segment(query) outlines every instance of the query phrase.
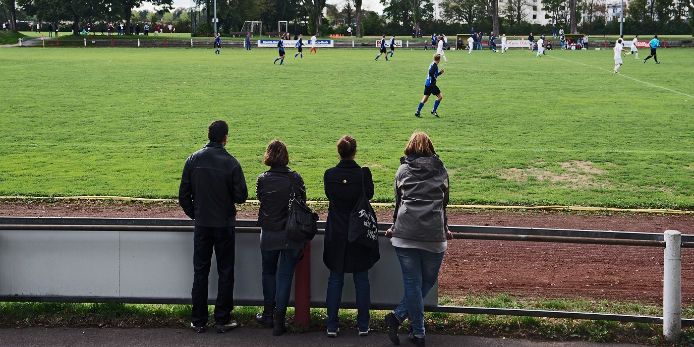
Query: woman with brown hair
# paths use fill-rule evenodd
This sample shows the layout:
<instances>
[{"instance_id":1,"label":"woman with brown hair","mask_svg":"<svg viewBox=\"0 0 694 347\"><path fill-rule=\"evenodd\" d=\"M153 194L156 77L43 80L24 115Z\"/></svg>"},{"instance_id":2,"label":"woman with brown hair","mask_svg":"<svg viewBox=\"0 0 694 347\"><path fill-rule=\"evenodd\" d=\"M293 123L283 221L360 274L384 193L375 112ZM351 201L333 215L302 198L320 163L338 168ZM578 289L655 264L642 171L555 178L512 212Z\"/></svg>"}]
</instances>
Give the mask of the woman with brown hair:
<instances>
[{"instance_id":1,"label":"woman with brown hair","mask_svg":"<svg viewBox=\"0 0 694 347\"><path fill-rule=\"evenodd\" d=\"M447 239L451 238L447 223L446 208L449 198L449 179L446 168L435 152L434 146L428 135L422 132L414 132L410 138L404 152L405 156L401 158L401 164L395 176L395 198L394 225L385 233L390 238L401 266L404 290L404 297L398 306L385 317L389 337L394 344L399 345L398 329L405 319L410 319L411 331L410 339L416 346L425 346L425 339L423 299L436 282L447 245Z\"/></svg>"},{"instance_id":2,"label":"woman with brown hair","mask_svg":"<svg viewBox=\"0 0 694 347\"><path fill-rule=\"evenodd\" d=\"M273 327L273 335L278 336L286 333L285 319L294 271L301 250L305 242L289 240L285 227L288 217L288 208L290 198L294 192L297 199L306 200L306 190L301 176L288 167L289 159L287 148L285 144L278 140L274 140L267 146L263 163L271 168L258 176L256 193L260 203L258 215L258 224L261 228L260 245L262 257L262 282L264 301L264 310L255 317L257 321L267 327Z\"/></svg>"},{"instance_id":3,"label":"woman with brown hair","mask_svg":"<svg viewBox=\"0 0 694 347\"><path fill-rule=\"evenodd\" d=\"M327 337L337 337L339 329L338 313L340 305L345 273L352 273L356 292L356 298L358 335L366 337L369 333L370 286L369 282L368 271L380 258L378 247L371 248L355 243L348 243L349 215L363 194L370 200L374 194L374 186L371 173L368 168L359 166L354 159L357 152L357 141L350 136L344 136L337 142L337 149L341 159L336 167L326 170L324 177L324 186L326 195L329 201L329 207L324 242L323 261L330 271L326 297L327 317Z\"/></svg>"}]
</instances>

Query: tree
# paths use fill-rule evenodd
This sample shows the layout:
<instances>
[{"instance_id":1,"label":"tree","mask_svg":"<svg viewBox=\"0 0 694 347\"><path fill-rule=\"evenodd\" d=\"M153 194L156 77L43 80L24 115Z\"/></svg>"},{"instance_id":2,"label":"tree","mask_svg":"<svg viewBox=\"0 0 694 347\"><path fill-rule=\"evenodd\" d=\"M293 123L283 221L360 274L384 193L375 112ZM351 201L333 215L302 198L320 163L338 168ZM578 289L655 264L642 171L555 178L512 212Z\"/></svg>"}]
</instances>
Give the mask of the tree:
<instances>
[{"instance_id":1,"label":"tree","mask_svg":"<svg viewBox=\"0 0 694 347\"><path fill-rule=\"evenodd\" d=\"M514 24L522 22L525 15L525 8L531 4L526 0L509 0L506 4L506 8L504 9L504 13L506 18L511 23L509 24Z\"/></svg>"},{"instance_id":2,"label":"tree","mask_svg":"<svg viewBox=\"0 0 694 347\"><path fill-rule=\"evenodd\" d=\"M0 4L1 4L6 8L9 13L9 29L12 31L17 31L17 7L16 0L0 0Z\"/></svg>"},{"instance_id":3,"label":"tree","mask_svg":"<svg viewBox=\"0 0 694 347\"><path fill-rule=\"evenodd\" d=\"M446 21L454 23L456 22L465 23L472 26L485 16L486 6L486 0L445 0L441 3L442 11L442 16Z\"/></svg>"},{"instance_id":4,"label":"tree","mask_svg":"<svg viewBox=\"0 0 694 347\"><path fill-rule=\"evenodd\" d=\"M577 0L569 0L570 23L570 30L572 34L577 34L577 12L576 10Z\"/></svg>"},{"instance_id":5,"label":"tree","mask_svg":"<svg viewBox=\"0 0 694 347\"><path fill-rule=\"evenodd\" d=\"M92 0L88 1L82 0L20 0L20 5L26 10L29 15L37 16L41 18L55 20L70 20L73 22L72 29L73 35L78 35L80 31L80 22L84 19L88 19L92 20L104 18L107 8L107 4L106 0Z\"/></svg>"},{"instance_id":6,"label":"tree","mask_svg":"<svg viewBox=\"0 0 694 347\"><path fill-rule=\"evenodd\" d=\"M492 32L498 35L500 30L499 23L499 15L498 0L489 0L489 10L492 21Z\"/></svg>"},{"instance_id":7,"label":"tree","mask_svg":"<svg viewBox=\"0 0 694 347\"><path fill-rule=\"evenodd\" d=\"M630 0L628 7L628 17L633 21L637 23L642 24L647 20L648 16L647 4L647 0Z\"/></svg>"},{"instance_id":8,"label":"tree","mask_svg":"<svg viewBox=\"0 0 694 347\"><path fill-rule=\"evenodd\" d=\"M326 0L304 0L304 7L308 13L309 21L309 33L319 33L321 25L322 19L322 12L326 5Z\"/></svg>"},{"instance_id":9,"label":"tree","mask_svg":"<svg viewBox=\"0 0 694 347\"><path fill-rule=\"evenodd\" d=\"M552 19L552 23L557 23L555 24L561 25L562 23L566 23L566 15L565 0L541 0L544 9L550 17Z\"/></svg>"},{"instance_id":10,"label":"tree","mask_svg":"<svg viewBox=\"0 0 694 347\"><path fill-rule=\"evenodd\" d=\"M431 0L381 0L381 2L384 6L384 16L390 19L392 23L396 23L398 26L415 28L419 27L422 20L433 20L433 16L434 8Z\"/></svg>"},{"instance_id":11,"label":"tree","mask_svg":"<svg viewBox=\"0 0 694 347\"><path fill-rule=\"evenodd\" d=\"M340 14L344 17L345 23L348 27L351 27L353 22L354 17L353 16L354 12L354 8L352 6L352 2L348 0L343 8L340 13Z\"/></svg>"},{"instance_id":12,"label":"tree","mask_svg":"<svg viewBox=\"0 0 694 347\"><path fill-rule=\"evenodd\" d=\"M355 8L356 36L358 37L362 37L363 35L362 20L362 0L354 0Z\"/></svg>"}]
</instances>

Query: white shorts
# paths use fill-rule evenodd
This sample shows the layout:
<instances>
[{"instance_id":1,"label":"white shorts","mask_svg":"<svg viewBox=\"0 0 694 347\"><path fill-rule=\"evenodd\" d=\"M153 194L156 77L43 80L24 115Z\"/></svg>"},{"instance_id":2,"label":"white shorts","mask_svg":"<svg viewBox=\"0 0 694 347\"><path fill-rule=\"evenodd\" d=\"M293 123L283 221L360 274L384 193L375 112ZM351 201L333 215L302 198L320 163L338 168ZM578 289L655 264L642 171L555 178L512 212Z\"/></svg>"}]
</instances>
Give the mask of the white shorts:
<instances>
[{"instance_id":1,"label":"white shorts","mask_svg":"<svg viewBox=\"0 0 694 347\"><path fill-rule=\"evenodd\" d=\"M614 57L615 65L622 64L623 64L623 61L621 55L620 56L616 56Z\"/></svg>"},{"instance_id":2,"label":"white shorts","mask_svg":"<svg viewBox=\"0 0 694 347\"><path fill-rule=\"evenodd\" d=\"M631 47L631 52L638 52L638 49L634 46Z\"/></svg>"},{"instance_id":3,"label":"white shorts","mask_svg":"<svg viewBox=\"0 0 694 347\"><path fill-rule=\"evenodd\" d=\"M437 50L436 54L443 55L444 55L444 51L442 50Z\"/></svg>"}]
</instances>

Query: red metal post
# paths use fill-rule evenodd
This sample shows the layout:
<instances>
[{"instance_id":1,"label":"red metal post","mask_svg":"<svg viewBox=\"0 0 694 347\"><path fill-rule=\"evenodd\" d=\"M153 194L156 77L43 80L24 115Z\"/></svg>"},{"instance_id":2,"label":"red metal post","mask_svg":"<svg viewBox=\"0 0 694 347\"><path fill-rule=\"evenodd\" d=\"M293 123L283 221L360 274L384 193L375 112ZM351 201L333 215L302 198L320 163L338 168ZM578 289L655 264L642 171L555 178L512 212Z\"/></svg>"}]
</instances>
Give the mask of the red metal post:
<instances>
[{"instance_id":1,"label":"red metal post","mask_svg":"<svg viewBox=\"0 0 694 347\"><path fill-rule=\"evenodd\" d=\"M303 250L303 258L297 263L295 271L295 313L294 326L305 329L309 327L310 319L311 275L311 268L310 264L311 256L311 245L308 241Z\"/></svg>"}]
</instances>

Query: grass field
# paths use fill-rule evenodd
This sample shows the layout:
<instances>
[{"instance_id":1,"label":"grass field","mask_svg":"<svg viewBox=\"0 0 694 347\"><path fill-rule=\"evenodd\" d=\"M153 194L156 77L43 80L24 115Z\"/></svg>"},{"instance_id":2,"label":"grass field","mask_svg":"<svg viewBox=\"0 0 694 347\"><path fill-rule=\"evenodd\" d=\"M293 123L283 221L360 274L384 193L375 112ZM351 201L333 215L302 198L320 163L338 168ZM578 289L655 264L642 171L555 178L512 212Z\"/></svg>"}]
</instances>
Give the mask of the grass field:
<instances>
[{"instance_id":1,"label":"grass field","mask_svg":"<svg viewBox=\"0 0 694 347\"><path fill-rule=\"evenodd\" d=\"M539 59L526 50L505 54L451 52L439 85L445 96L440 108L441 119L412 116L421 95L432 51L399 50L392 61L373 62L374 50L320 50L318 55L294 61L292 48L285 66L272 65L275 49L226 50L218 57L209 49L0 49L0 195L116 195L150 197L174 197L177 193L180 171L187 156L206 143L206 126L217 117L229 121L231 128L229 151L242 162L252 196L256 176L265 169L260 162L266 143L280 137L290 146L291 166L304 176L310 199L324 199L322 177L324 170L338 163L334 144L341 135L352 134L359 140L359 162L374 170L377 201L392 201L392 180L408 136L416 129L429 132L451 176L451 199L457 203L522 204L561 204L630 207L694 208L694 50L670 49L660 51L661 66L626 57L621 76L612 75L612 51L552 52Z\"/></svg>"}]
</instances>

